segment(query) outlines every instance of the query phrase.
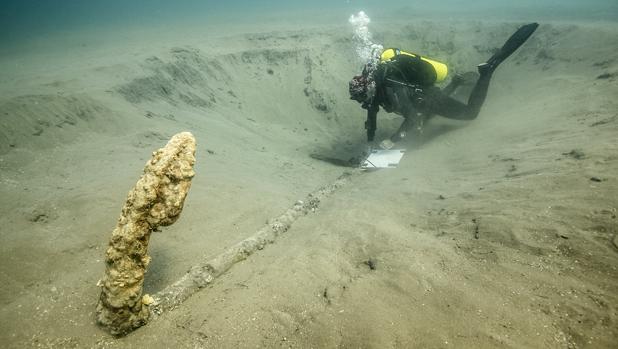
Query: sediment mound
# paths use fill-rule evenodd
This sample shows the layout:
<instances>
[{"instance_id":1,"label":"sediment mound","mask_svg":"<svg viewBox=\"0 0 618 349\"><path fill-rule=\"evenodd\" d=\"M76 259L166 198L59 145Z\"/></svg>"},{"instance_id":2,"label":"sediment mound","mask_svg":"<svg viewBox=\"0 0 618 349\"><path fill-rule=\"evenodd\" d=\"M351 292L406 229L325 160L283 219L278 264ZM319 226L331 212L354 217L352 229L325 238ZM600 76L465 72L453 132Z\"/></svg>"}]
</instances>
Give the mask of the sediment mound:
<instances>
[{"instance_id":1,"label":"sediment mound","mask_svg":"<svg viewBox=\"0 0 618 349\"><path fill-rule=\"evenodd\" d=\"M0 119L0 154L6 153L13 148L20 147L39 149L52 147L70 142L81 136L85 132L106 133L119 131L121 127L118 115L105 105L85 94L75 94L73 95L25 95L0 102L0 109L3 115Z\"/></svg>"}]
</instances>

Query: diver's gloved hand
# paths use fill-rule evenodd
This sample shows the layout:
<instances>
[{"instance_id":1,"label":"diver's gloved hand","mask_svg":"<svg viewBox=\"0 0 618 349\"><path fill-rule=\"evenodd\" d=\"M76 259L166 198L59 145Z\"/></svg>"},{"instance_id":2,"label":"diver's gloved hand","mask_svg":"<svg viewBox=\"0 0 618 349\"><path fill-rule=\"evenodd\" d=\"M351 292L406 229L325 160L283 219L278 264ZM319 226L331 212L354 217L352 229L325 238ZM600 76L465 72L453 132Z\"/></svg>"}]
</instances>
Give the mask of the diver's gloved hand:
<instances>
[{"instance_id":1,"label":"diver's gloved hand","mask_svg":"<svg viewBox=\"0 0 618 349\"><path fill-rule=\"evenodd\" d=\"M384 150L389 150L394 147L395 143L389 139L384 139L379 145L380 148Z\"/></svg>"},{"instance_id":2,"label":"diver's gloved hand","mask_svg":"<svg viewBox=\"0 0 618 349\"><path fill-rule=\"evenodd\" d=\"M455 90L465 82L465 79L463 75L459 74L455 74L451 79L451 80L447 86L443 89L442 90L443 93L448 96L455 92Z\"/></svg>"},{"instance_id":3,"label":"diver's gloved hand","mask_svg":"<svg viewBox=\"0 0 618 349\"><path fill-rule=\"evenodd\" d=\"M461 84L465 82L465 79L463 75L459 74L455 74L452 78L451 80L451 84L452 84L456 87L461 85Z\"/></svg>"}]
</instances>

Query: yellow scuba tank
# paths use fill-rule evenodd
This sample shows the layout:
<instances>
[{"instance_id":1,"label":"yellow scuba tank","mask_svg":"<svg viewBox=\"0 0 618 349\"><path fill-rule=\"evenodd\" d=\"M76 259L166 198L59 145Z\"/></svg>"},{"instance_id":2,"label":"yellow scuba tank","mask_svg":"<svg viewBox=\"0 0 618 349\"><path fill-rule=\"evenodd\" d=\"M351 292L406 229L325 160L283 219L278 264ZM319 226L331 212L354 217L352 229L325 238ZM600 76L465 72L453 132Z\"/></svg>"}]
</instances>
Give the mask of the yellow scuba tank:
<instances>
[{"instance_id":1,"label":"yellow scuba tank","mask_svg":"<svg viewBox=\"0 0 618 349\"><path fill-rule=\"evenodd\" d=\"M423 61L430 64L432 66L436 76L436 82L440 82L444 80L448 73L448 68L446 64L430 59L421 56L416 54L404 51L394 48L390 48L383 51L380 57L380 62L385 63L390 61L398 55L406 55L415 58L419 57Z\"/></svg>"}]
</instances>

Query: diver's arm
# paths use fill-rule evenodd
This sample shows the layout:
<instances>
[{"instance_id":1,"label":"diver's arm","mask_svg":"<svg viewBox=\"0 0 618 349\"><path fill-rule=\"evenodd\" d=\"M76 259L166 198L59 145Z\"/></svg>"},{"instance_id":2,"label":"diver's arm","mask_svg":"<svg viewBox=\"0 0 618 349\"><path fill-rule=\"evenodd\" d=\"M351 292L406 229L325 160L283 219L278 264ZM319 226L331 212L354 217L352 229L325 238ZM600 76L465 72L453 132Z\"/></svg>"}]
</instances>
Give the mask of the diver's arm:
<instances>
[{"instance_id":1,"label":"diver's arm","mask_svg":"<svg viewBox=\"0 0 618 349\"><path fill-rule=\"evenodd\" d=\"M374 141L375 132L377 128L377 114L379 110L379 105L376 103L372 103L367 110L367 119L365 123L365 128L367 132L367 141L370 142Z\"/></svg>"},{"instance_id":2,"label":"diver's arm","mask_svg":"<svg viewBox=\"0 0 618 349\"><path fill-rule=\"evenodd\" d=\"M404 117L404 120L397 131L389 138L391 142L396 143L402 140L406 135L410 128L413 123L411 117Z\"/></svg>"}]
</instances>

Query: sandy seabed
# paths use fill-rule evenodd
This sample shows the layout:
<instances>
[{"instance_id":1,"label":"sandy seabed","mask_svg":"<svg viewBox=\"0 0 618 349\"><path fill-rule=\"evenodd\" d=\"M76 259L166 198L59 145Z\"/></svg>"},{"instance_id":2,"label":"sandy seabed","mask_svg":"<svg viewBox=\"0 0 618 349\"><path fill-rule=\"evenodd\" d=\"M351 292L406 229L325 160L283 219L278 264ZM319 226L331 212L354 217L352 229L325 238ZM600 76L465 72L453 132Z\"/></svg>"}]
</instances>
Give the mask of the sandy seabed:
<instances>
[{"instance_id":1,"label":"sandy seabed","mask_svg":"<svg viewBox=\"0 0 618 349\"><path fill-rule=\"evenodd\" d=\"M469 123L436 118L402 144L408 151L397 170L362 172L343 166L364 148L364 113L347 95L347 82L358 70L349 26L250 28L229 33L175 31L165 40L78 45L67 52L39 52L3 57L0 105L0 343L6 348L254 348L436 348L441 347L612 348L618 337L618 181L618 84L618 28L616 23L543 22L535 35L496 72L481 116ZM316 211L300 218L276 242L244 260L182 304L126 337L114 339L95 325L94 316L107 241L126 196L153 150L162 147L174 133L190 130L198 140L196 175L179 222L152 235L146 291L154 294L182 277L191 266L217 255L249 236L307 195L349 171L349 182L320 203ZM448 63L453 73L473 70L523 22L473 20L451 21L378 20L372 24L376 39L388 46L406 48ZM379 116L379 139L389 136L402 119L382 112Z\"/></svg>"}]
</instances>

